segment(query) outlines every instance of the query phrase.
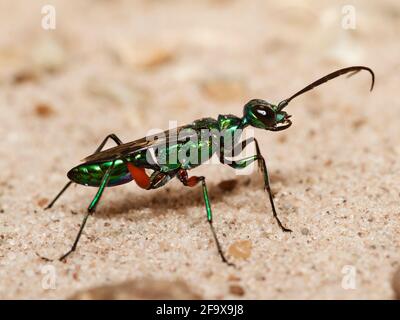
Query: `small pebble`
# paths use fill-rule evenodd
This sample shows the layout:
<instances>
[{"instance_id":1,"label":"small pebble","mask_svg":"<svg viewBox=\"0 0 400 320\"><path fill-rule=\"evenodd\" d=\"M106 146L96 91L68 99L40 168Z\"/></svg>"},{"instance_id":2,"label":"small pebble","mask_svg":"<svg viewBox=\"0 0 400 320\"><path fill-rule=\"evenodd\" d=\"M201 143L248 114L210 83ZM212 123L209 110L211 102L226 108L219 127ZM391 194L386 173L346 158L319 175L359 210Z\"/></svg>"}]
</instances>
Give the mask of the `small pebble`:
<instances>
[{"instance_id":1,"label":"small pebble","mask_svg":"<svg viewBox=\"0 0 400 320\"><path fill-rule=\"evenodd\" d=\"M51 221L55 222L59 222L60 221L59 216L60 215L54 214L50 216Z\"/></svg>"},{"instance_id":2,"label":"small pebble","mask_svg":"<svg viewBox=\"0 0 400 320\"><path fill-rule=\"evenodd\" d=\"M358 119L352 122L352 126L354 129L358 129L363 126L367 123L367 120L365 118L362 118Z\"/></svg>"},{"instance_id":3,"label":"small pebble","mask_svg":"<svg viewBox=\"0 0 400 320\"><path fill-rule=\"evenodd\" d=\"M250 257L252 248L252 242L249 240L240 240L235 242L231 245L230 246L228 250L228 254L235 258L240 259L246 259Z\"/></svg>"},{"instance_id":4,"label":"small pebble","mask_svg":"<svg viewBox=\"0 0 400 320\"><path fill-rule=\"evenodd\" d=\"M329 159L324 162L324 166L329 167L332 165L333 161L330 159Z\"/></svg>"},{"instance_id":5,"label":"small pebble","mask_svg":"<svg viewBox=\"0 0 400 320\"><path fill-rule=\"evenodd\" d=\"M278 142L281 144L283 144L287 142L287 135L283 134L278 137Z\"/></svg>"},{"instance_id":6,"label":"small pebble","mask_svg":"<svg viewBox=\"0 0 400 320\"><path fill-rule=\"evenodd\" d=\"M47 118L51 116L55 113L54 109L49 105L44 103L40 103L36 105L34 109L34 114L35 112L36 116L43 118Z\"/></svg>"},{"instance_id":7,"label":"small pebble","mask_svg":"<svg viewBox=\"0 0 400 320\"><path fill-rule=\"evenodd\" d=\"M165 241L160 241L159 244L159 248L162 252L166 252L172 250L173 248L170 243L169 243Z\"/></svg>"},{"instance_id":8,"label":"small pebble","mask_svg":"<svg viewBox=\"0 0 400 320\"><path fill-rule=\"evenodd\" d=\"M156 68L160 67L169 63L175 59L176 53L171 49L153 45L144 45L140 47L125 42L117 45L114 49L117 57L122 64L132 67L139 68L145 70L152 70Z\"/></svg>"},{"instance_id":9,"label":"small pebble","mask_svg":"<svg viewBox=\"0 0 400 320\"><path fill-rule=\"evenodd\" d=\"M157 49L150 52L149 52L147 56L142 58L141 62L140 60L141 67L148 69L152 69L163 65L168 63L172 61L174 57L172 53L171 52L164 49Z\"/></svg>"},{"instance_id":10,"label":"small pebble","mask_svg":"<svg viewBox=\"0 0 400 320\"><path fill-rule=\"evenodd\" d=\"M239 285L231 285L229 288L230 293L237 296L243 296L245 293L244 289Z\"/></svg>"},{"instance_id":11,"label":"small pebble","mask_svg":"<svg viewBox=\"0 0 400 320\"><path fill-rule=\"evenodd\" d=\"M48 199L46 198L42 198L37 201L38 206L43 207L48 203Z\"/></svg>"},{"instance_id":12,"label":"small pebble","mask_svg":"<svg viewBox=\"0 0 400 320\"><path fill-rule=\"evenodd\" d=\"M309 235L310 231L310 230L306 228L302 228L301 231L302 234L305 235Z\"/></svg>"},{"instance_id":13,"label":"small pebble","mask_svg":"<svg viewBox=\"0 0 400 320\"><path fill-rule=\"evenodd\" d=\"M240 281L240 277L239 277L235 275L232 274L228 276L228 281Z\"/></svg>"},{"instance_id":14,"label":"small pebble","mask_svg":"<svg viewBox=\"0 0 400 320\"><path fill-rule=\"evenodd\" d=\"M14 84L22 84L28 82L33 82L38 80L38 76L35 72L28 70L22 70L14 74L14 75L12 80Z\"/></svg>"}]
</instances>

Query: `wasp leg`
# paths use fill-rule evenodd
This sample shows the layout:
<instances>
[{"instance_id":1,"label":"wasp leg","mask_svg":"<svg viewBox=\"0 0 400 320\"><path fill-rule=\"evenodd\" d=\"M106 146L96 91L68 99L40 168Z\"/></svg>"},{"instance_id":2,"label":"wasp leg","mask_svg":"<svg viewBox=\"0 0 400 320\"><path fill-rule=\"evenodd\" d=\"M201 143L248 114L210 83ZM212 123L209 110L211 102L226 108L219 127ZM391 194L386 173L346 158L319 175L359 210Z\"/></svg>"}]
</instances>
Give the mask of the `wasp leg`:
<instances>
[{"instance_id":1,"label":"wasp leg","mask_svg":"<svg viewBox=\"0 0 400 320\"><path fill-rule=\"evenodd\" d=\"M109 134L103 141L99 146L94 153L94 154L100 152L103 148L106 143L107 143L108 139L112 139L117 145L121 145L122 143L122 141L114 134Z\"/></svg>"},{"instance_id":2,"label":"wasp leg","mask_svg":"<svg viewBox=\"0 0 400 320\"><path fill-rule=\"evenodd\" d=\"M240 146L243 150L249 142L255 141L256 149L256 155L245 158L237 161L229 160L225 159L224 155L220 155L221 162L230 166L235 169L242 169L246 167L252 163L252 162L257 161L260 169L263 174L264 182L264 189L268 191L269 198L273 213L273 215L281 229L285 232L289 232L293 231L284 226L280 220L277 214L270 185L269 177L267 168L265 160L261 154L258 144L257 140L253 137L242 142Z\"/></svg>"},{"instance_id":3,"label":"wasp leg","mask_svg":"<svg viewBox=\"0 0 400 320\"><path fill-rule=\"evenodd\" d=\"M115 134L111 134L106 137L96 150L95 153L100 152L106 143L109 138L110 138L118 145L122 144L122 142ZM44 210L50 209L55 203L58 199L70 186L73 182L74 181L69 181L62 189L57 195L49 204L50 205L46 206Z\"/></svg>"},{"instance_id":4,"label":"wasp leg","mask_svg":"<svg viewBox=\"0 0 400 320\"><path fill-rule=\"evenodd\" d=\"M95 196L89 206L86 213L85 217L84 217L77 235L72 247L71 248L68 252L59 258L60 261L64 260L68 255L75 251L83 230L87 221L88 217L94 212L99 201L108 182L109 181L111 172L114 167L115 161L116 160L114 160L103 176L100 186Z\"/></svg>"},{"instance_id":5,"label":"wasp leg","mask_svg":"<svg viewBox=\"0 0 400 320\"><path fill-rule=\"evenodd\" d=\"M222 250L219 242L213 225L212 212L210 203L206 184L205 177L201 176L193 176L189 178L186 170L181 169L178 173L178 179L186 186L193 187L200 182L202 183L203 196L206 208L207 215L207 219L209 223L210 227L212 233L220 256L223 262L230 266L234 266L234 264L229 262L225 257Z\"/></svg>"},{"instance_id":6,"label":"wasp leg","mask_svg":"<svg viewBox=\"0 0 400 320\"><path fill-rule=\"evenodd\" d=\"M226 156L230 157L234 157L239 155L254 139L254 137L251 137L239 143L231 148L226 148L222 143L219 155L219 159L221 163L226 164L230 165L233 161L225 158Z\"/></svg>"},{"instance_id":7,"label":"wasp leg","mask_svg":"<svg viewBox=\"0 0 400 320\"><path fill-rule=\"evenodd\" d=\"M159 188L163 186L172 178L170 174L167 174L159 171L155 171L151 174L150 179L150 184L148 188L149 190L151 189L155 189Z\"/></svg>"},{"instance_id":8,"label":"wasp leg","mask_svg":"<svg viewBox=\"0 0 400 320\"><path fill-rule=\"evenodd\" d=\"M50 209L58 199L69 187L73 182L74 181L69 181L56 196L49 204L49 205L44 208L44 210Z\"/></svg>"}]
</instances>

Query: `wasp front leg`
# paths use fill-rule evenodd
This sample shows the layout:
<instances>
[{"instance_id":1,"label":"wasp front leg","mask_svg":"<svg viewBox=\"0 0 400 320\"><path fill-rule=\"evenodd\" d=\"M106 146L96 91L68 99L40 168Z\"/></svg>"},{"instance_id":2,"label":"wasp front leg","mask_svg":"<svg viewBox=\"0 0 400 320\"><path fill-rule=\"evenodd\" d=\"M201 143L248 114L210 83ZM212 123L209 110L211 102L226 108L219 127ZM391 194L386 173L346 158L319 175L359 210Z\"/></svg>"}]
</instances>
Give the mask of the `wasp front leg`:
<instances>
[{"instance_id":1,"label":"wasp front leg","mask_svg":"<svg viewBox=\"0 0 400 320\"><path fill-rule=\"evenodd\" d=\"M256 155L251 156L246 158L235 161L226 159L224 155L224 149L221 150L220 155L220 159L221 163L226 164L235 169L242 169L246 167L255 161L257 161L263 175L264 185L264 189L268 192L269 198L273 213L273 215L281 229L285 232L291 232L292 230L285 227L280 220L277 214L271 189L270 184L268 172L265 160L260 151L257 140L252 137L240 143L233 148L233 155L235 155L245 148L249 143L254 141L256 148Z\"/></svg>"}]
</instances>

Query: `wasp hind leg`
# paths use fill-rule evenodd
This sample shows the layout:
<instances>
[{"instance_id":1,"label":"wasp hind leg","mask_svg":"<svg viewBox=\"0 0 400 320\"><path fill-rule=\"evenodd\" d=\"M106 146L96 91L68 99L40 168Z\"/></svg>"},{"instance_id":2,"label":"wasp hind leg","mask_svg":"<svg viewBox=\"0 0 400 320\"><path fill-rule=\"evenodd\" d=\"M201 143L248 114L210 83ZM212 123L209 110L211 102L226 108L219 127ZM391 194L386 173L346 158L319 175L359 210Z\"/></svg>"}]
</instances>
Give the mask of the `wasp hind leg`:
<instances>
[{"instance_id":1,"label":"wasp hind leg","mask_svg":"<svg viewBox=\"0 0 400 320\"><path fill-rule=\"evenodd\" d=\"M114 168L115 160L114 160L111 165L107 170L103 177L99 188L95 196L91 202L87 210L87 212L84 218L83 219L79 230L72 247L71 248L68 252L59 258L60 261L64 260L66 257L76 250L76 248L82 233L88 218L91 214L93 214L100 199L102 195L104 190L108 183L112 169Z\"/></svg>"},{"instance_id":2,"label":"wasp hind leg","mask_svg":"<svg viewBox=\"0 0 400 320\"><path fill-rule=\"evenodd\" d=\"M103 141L95 151L94 154L100 152L103 148L107 142L109 140L107 139L112 139L117 145L121 145L122 143L122 141L114 134L109 134Z\"/></svg>"},{"instance_id":3,"label":"wasp hind leg","mask_svg":"<svg viewBox=\"0 0 400 320\"><path fill-rule=\"evenodd\" d=\"M59 198L70 186L73 182L74 181L69 181L61 190L56 196L49 204L49 205L44 208L44 210L50 209L55 203Z\"/></svg>"},{"instance_id":4,"label":"wasp hind leg","mask_svg":"<svg viewBox=\"0 0 400 320\"><path fill-rule=\"evenodd\" d=\"M117 145L121 145L123 143L122 142L115 134L111 134L106 137L95 151L95 153L97 153L101 151L105 145L107 143L108 139L112 139ZM46 206L44 210L50 209L60 197L70 186L73 182L74 181L69 181L61 190L51 202L50 202L48 206Z\"/></svg>"}]
</instances>

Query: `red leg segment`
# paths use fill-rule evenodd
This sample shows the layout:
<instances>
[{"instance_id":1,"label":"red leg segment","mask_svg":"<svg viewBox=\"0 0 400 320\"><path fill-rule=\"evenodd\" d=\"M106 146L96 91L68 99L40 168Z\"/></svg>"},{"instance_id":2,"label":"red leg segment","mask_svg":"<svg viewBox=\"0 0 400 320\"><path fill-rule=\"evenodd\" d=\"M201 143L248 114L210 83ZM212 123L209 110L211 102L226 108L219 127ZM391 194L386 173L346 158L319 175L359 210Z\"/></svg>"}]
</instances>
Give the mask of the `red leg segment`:
<instances>
[{"instance_id":1,"label":"red leg segment","mask_svg":"<svg viewBox=\"0 0 400 320\"><path fill-rule=\"evenodd\" d=\"M130 163L127 163L127 167L133 179L134 179L136 183L139 187L144 189L148 189L150 185L150 179L146 172L144 168L141 168L137 167Z\"/></svg>"},{"instance_id":2,"label":"red leg segment","mask_svg":"<svg viewBox=\"0 0 400 320\"><path fill-rule=\"evenodd\" d=\"M201 180L201 178L196 176L188 177L187 171L183 169L180 169L178 173L178 179L186 186L193 187L198 184Z\"/></svg>"}]
</instances>

